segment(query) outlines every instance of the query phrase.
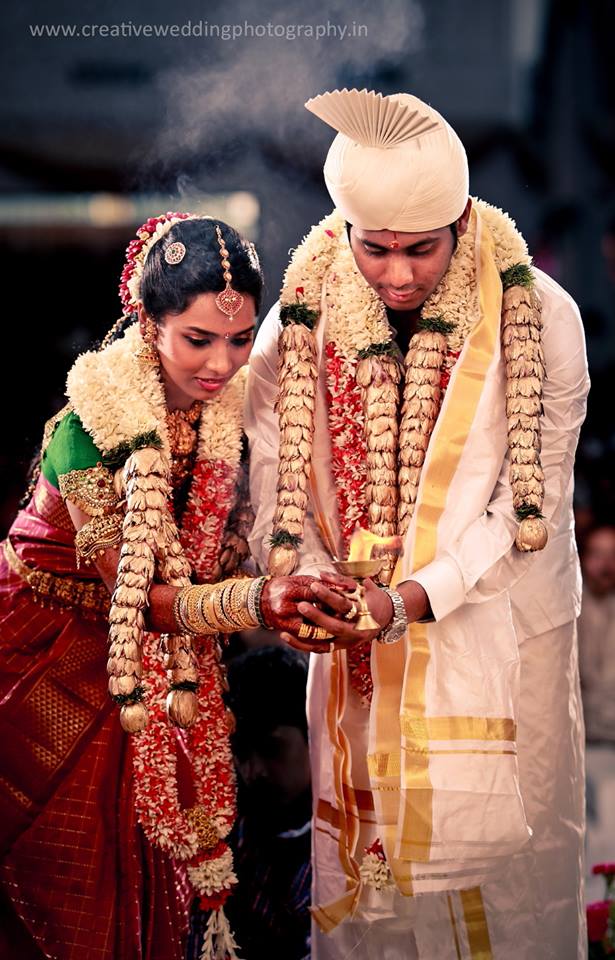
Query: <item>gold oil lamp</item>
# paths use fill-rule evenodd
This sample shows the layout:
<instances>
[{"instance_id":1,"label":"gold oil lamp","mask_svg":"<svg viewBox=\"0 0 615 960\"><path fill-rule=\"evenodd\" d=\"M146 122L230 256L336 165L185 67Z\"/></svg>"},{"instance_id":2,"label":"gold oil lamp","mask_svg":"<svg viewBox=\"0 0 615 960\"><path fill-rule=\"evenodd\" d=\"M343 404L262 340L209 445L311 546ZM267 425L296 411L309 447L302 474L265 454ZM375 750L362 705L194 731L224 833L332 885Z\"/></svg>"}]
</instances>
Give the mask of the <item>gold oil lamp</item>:
<instances>
[{"instance_id":1,"label":"gold oil lamp","mask_svg":"<svg viewBox=\"0 0 615 960\"><path fill-rule=\"evenodd\" d=\"M364 582L365 578L373 578L377 576L386 560L386 556L372 557L374 547L384 552L386 550L388 555L395 554L399 557L404 549L400 536L380 537L357 526L351 538L348 560L343 560L333 557L333 563L337 572L342 575L350 577L357 582L356 591L344 594L357 605L357 615L354 621L355 629L368 631L380 629L380 625L371 615L366 602Z\"/></svg>"}]
</instances>

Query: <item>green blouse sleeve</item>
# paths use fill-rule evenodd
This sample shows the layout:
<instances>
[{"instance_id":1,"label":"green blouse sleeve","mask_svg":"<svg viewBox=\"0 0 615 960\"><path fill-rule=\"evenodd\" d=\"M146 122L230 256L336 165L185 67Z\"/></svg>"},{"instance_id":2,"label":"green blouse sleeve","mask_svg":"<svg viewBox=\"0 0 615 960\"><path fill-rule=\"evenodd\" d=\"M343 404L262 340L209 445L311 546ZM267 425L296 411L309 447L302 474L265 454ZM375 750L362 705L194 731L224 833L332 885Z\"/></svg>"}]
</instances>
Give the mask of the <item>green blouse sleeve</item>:
<instances>
[{"instance_id":1,"label":"green blouse sleeve","mask_svg":"<svg viewBox=\"0 0 615 960\"><path fill-rule=\"evenodd\" d=\"M49 442L42 456L41 469L44 476L54 487L58 488L58 477L71 471L87 469L94 466L102 460L102 454L95 446L91 437L85 430L78 416L70 411L57 425Z\"/></svg>"}]
</instances>

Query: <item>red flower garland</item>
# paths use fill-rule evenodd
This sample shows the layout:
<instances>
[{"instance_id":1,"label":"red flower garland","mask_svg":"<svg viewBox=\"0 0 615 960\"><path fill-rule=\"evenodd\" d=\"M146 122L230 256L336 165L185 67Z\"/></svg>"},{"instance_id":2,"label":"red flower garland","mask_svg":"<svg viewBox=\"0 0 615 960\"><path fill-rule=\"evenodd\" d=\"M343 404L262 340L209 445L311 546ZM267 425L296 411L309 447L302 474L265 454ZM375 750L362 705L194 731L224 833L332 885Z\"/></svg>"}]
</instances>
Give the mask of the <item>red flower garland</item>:
<instances>
[{"instance_id":1,"label":"red flower garland","mask_svg":"<svg viewBox=\"0 0 615 960\"><path fill-rule=\"evenodd\" d=\"M139 820L149 840L168 852L173 858L186 864L190 881L200 899L201 907L212 911L210 938L219 938L230 956L234 956L234 941L221 912L236 880L231 851L225 841L236 817L236 789L234 765L229 740L233 719L223 702L218 643L214 636L195 639L195 651L199 665L198 693L199 715L194 725L186 731L178 731L169 724L166 709L168 682L164 655L158 634L146 633L144 637L143 662L150 722L143 732L134 736L135 804ZM230 511L234 504L237 467L222 461L200 461L196 465L180 534L185 553L202 583L210 580ZM220 838L213 848L200 848L197 833L180 803L177 776L177 752L180 748L187 753L191 764L196 803Z\"/></svg>"},{"instance_id":2,"label":"red flower garland","mask_svg":"<svg viewBox=\"0 0 615 960\"><path fill-rule=\"evenodd\" d=\"M220 551L221 541L234 501L234 496L239 468L224 461L198 461L195 466L187 504L185 509L180 532L180 540L186 556L196 576L198 582L204 583L209 581Z\"/></svg>"},{"instance_id":3,"label":"red flower garland","mask_svg":"<svg viewBox=\"0 0 615 960\"><path fill-rule=\"evenodd\" d=\"M337 499L344 549L348 553L351 535L357 525L367 528L367 512L365 502L365 491L367 479L366 460L367 455L364 428L364 417L361 394L355 378L354 367L339 354L334 343L330 341L325 345L326 367L326 376L329 430L331 441L331 465L336 487Z\"/></svg>"},{"instance_id":4,"label":"red flower garland","mask_svg":"<svg viewBox=\"0 0 615 960\"><path fill-rule=\"evenodd\" d=\"M336 489L337 502L344 548L347 555L351 536L357 525L365 529L369 528L365 498L367 475L366 465L367 453L364 429L364 415L360 390L355 377L355 366L339 353L334 342L328 341L325 347L328 414L329 430L331 441L331 466ZM365 643L351 647L346 653L351 685L360 696L364 705L369 706L373 693L373 682L371 674L371 644ZM443 398L449 383L451 374L459 353L449 351L442 368L440 384Z\"/></svg>"}]
</instances>

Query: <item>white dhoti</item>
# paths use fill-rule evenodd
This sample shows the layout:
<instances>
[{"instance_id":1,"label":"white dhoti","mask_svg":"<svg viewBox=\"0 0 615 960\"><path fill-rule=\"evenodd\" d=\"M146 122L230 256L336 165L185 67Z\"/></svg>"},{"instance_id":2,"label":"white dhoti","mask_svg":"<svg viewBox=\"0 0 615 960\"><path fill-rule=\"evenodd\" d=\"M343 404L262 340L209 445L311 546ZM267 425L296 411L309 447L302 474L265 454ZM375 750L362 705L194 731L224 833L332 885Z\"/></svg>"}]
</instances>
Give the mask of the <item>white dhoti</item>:
<instances>
[{"instance_id":1,"label":"white dhoti","mask_svg":"<svg viewBox=\"0 0 615 960\"><path fill-rule=\"evenodd\" d=\"M503 960L577 960L586 956L583 890L584 759L582 721L576 642L576 626L573 622L520 642L521 687L517 736L520 785L525 811L533 834L524 851L502 861L502 869L480 886L489 935L490 953L480 953L480 943L472 942L472 930L468 931L466 897L462 894L429 894L406 898L395 892L364 891L355 915L325 935L314 926L312 960L464 960L480 956ZM313 657L310 708L315 792L322 776L320 766L328 761L318 753L319 719L322 715L318 674L323 672L324 661ZM323 833L314 829L314 903L323 903L320 845ZM356 715L361 708L357 703L348 713ZM363 831L367 840L371 828L366 824Z\"/></svg>"},{"instance_id":2,"label":"white dhoti","mask_svg":"<svg viewBox=\"0 0 615 960\"><path fill-rule=\"evenodd\" d=\"M537 285L543 305L543 341L548 376L544 384L543 452L549 544L540 556L521 554L513 548L516 529L510 485L504 410L505 374L499 353L499 311L485 311L497 324L475 328L456 364L427 452L415 512L407 535L400 579L412 579L423 585L431 604L435 622L411 626L407 640L388 646L373 644L371 669L375 689L371 710L363 706L348 680L344 653L311 658L309 710L314 802L314 907L326 934L314 929L314 960L399 960L576 960L585 956L581 858L584 817L582 730L575 628L581 590L572 521L572 465L588 387L582 328L576 307L558 286L538 272ZM251 490L258 513L250 541L254 554L265 568L274 504L279 438L275 414L278 318L275 308L261 329L251 359L246 427L251 443ZM313 519L318 514L335 530L338 525L327 417L326 382L320 365L311 474L320 496L312 501L306 523L298 572L317 574L330 560ZM365 848L379 840L396 883L379 890L361 875ZM322 358L327 305L324 296L318 347Z\"/></svg>"}]
</instances>

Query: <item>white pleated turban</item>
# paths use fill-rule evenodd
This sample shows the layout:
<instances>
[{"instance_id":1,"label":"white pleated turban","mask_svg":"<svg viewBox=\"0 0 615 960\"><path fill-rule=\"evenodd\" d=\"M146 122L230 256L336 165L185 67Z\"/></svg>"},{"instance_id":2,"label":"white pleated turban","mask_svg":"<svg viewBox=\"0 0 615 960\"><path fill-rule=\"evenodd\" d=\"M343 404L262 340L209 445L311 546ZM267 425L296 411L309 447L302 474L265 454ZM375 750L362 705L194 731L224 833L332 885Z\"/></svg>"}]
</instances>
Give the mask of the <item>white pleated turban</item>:
<instances>
[{"instance_id":1,"label":"white pleated turban","mask_svg":"<svg viewBox=\"0 0 615 960\"><path fill-rule=\"evenodd\" d=\"M468 200L469 182L466 152L458 136L440 114L422 101L408 94L386 96L372 91L343 89L325 93L308 101L305 107L339 132L329 150L324 169L326 185L335 205L351 224L367 230L387 229L402 232L423 232L449 225L460 217Z\"/></svg>"}]
</instances>

